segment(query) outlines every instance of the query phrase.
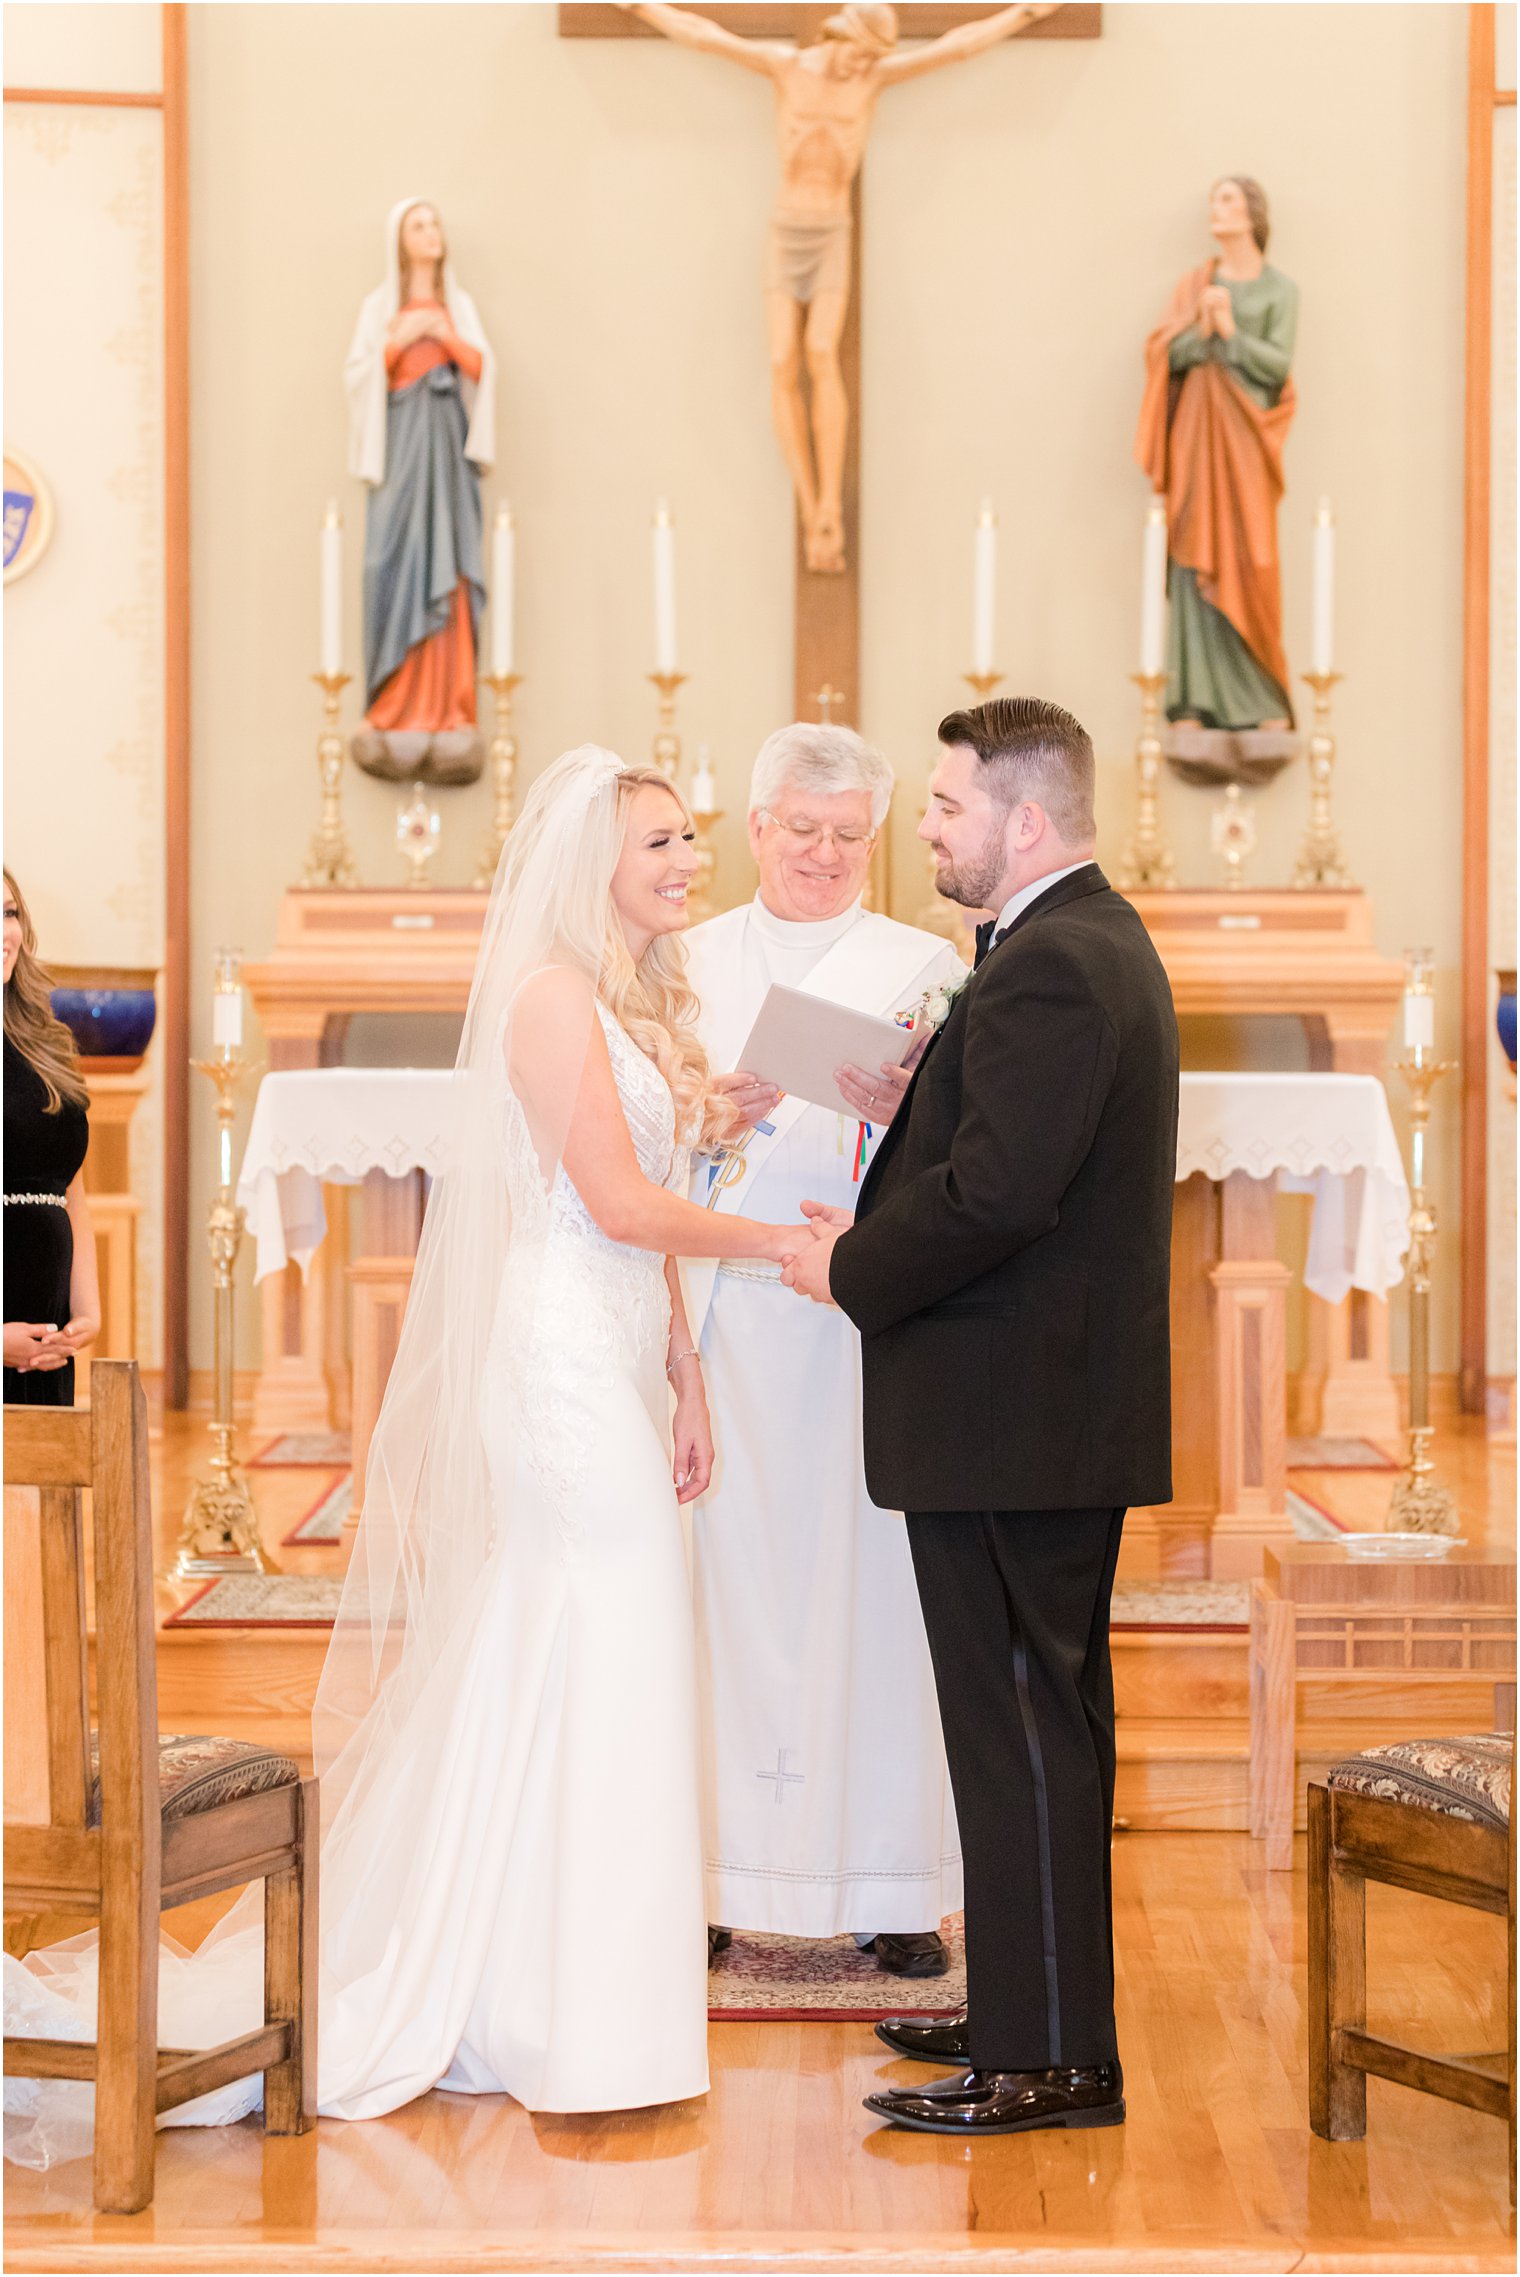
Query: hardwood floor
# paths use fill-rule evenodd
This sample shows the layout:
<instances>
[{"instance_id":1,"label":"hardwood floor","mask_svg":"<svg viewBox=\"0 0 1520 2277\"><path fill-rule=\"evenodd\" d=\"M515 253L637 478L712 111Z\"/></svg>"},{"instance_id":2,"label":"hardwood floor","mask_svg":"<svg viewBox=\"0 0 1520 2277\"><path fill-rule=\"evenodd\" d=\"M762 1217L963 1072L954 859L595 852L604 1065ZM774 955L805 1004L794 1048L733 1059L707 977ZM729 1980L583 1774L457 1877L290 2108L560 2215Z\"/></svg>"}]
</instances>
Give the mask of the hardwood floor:
<instances>
[{"instance_id":1,"label":"hardwood floor","mask_svg":"<svg viewBox=\"0 0 1520 2277\"><path fill-rule=\"evenodd\" d=\"M306 2139L265 2141L253 2121L225 2131L160 2135L156 2202L143 2216L95 2218L86 2161L42 2175L8 2169L6 2267L15 2270L985 2270L1495 2270L1515 2265L1502 2124L1373 2079L1365 2143L1324 2144L1308 2132L1305 2073L1304 1869L1268 1875L1258 1846L1235 1832L1121 1834L1114 1849L1118 1996L1131 2118L1123 2130L1012 2137L973 2146L878 2128L860 2101L877 2083L925 2075L888 2059L865 2026L736 2023L712 2028L712 2092L702 2103L591 2118L534 2118L508 2100L432 2095L391 2117L357 2126L325 2121ZM1381 1888L1369 1894L1371 2023L1440 2049L1497 2049L1504 2041L1503 1923ZM1443 1433L1437 1453L1474 1539L1513 1540L1514 1452L1465 1427ZM1368 1525L1387 1500L1388 1474L1316 1473L1315 1497ZM272 1542L318 1494L318 1474L256 1473ZM201 1449L176 1422L159 1458L169 1534Z\"/></svg>"}]
</instances>

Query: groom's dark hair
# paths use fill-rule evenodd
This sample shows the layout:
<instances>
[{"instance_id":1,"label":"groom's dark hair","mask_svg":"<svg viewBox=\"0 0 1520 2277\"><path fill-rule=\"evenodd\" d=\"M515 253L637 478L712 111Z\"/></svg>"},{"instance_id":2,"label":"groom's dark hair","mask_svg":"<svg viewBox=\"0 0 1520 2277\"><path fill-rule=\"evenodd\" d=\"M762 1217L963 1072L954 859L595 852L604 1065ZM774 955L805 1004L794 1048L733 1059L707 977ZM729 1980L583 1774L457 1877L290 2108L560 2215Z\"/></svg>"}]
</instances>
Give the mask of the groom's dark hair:
<instances>
[{"instance_id":1,"label":"groom's dark hair","mask_svg":"<svg viewBox=\"0 0 1520 2277\"><path fill-rule=\"evenodd\" d=\"M1094 793L1095 767L1091 738L1075 717L1061 707L1035 698L996 698L974 707L955 711L943 718L936 733L945 746L969 746L986 772L986 788L1003 814L1025 799L1041 806L1064 843L1082 846L1095 837Z\"/></svg>"}]
</instances>

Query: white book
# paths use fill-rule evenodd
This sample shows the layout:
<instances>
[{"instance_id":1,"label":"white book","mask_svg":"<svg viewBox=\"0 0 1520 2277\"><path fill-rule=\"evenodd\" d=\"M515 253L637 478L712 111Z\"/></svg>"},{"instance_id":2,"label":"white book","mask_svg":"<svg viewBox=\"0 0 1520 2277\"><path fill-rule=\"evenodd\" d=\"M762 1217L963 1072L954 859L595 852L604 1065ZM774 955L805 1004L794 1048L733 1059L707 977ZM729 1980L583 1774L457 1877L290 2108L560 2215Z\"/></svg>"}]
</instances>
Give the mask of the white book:
<instances>
[{"instance_id":1,"label":"white book","mask_svg":"<svg viewBox=\"0 0 1520 2277\"><path fill-rule=\"evenodd\" d=\"M913 1032L889 1017L876 1015L793 988L772 983L737 1062L738 1068L772 1083L786 1093L856 1120L859 1113L840 1092L834 1072L843 1065L853 1065L873 1076L886 1061L901 1065L916 1043Z\"/></svg>"}]
</instances>

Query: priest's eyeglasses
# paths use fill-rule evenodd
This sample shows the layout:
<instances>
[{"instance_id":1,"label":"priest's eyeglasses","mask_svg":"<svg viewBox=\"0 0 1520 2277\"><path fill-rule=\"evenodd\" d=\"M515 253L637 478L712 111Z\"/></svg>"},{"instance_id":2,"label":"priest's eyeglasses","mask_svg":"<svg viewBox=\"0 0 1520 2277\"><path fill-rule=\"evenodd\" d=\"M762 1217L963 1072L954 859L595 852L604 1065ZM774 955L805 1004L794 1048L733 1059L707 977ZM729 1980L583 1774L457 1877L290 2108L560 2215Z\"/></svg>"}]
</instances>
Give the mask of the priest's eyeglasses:
<instances>
[{"instance_id":1,"label":"priest's eyeglasses","mask_svg":"<svg viewBox=\"0 0 1520 2277\"><path fill-rule=\"evenodd\" d=\"M839 828L801 819L787 820L777 816L769 809L759 809L760 814L786 832L799 847L816 845L831 837L837 846L847 851L870 846L878 835L875 829Z\"/></svg>"}]
</instances>

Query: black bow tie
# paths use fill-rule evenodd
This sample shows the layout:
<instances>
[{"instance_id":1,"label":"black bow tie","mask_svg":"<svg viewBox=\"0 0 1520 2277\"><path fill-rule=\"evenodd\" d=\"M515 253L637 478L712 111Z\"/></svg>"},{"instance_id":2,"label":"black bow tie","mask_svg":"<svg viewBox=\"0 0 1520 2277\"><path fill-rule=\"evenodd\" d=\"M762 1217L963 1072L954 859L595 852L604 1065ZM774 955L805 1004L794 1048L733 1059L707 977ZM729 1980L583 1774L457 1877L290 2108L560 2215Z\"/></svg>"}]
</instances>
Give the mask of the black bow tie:
<instances>
[{"instance_id":1,"label":"black bow tie","mask_svg":"<svg viewBox=\"0 0 1520 2277\"><path fill-rule=\"evenodd\" d=\"M991 918L976 928L975 935L976 948L973 969L980 966L998 937L997 920Z\"/></svg>"}]
</instances>

